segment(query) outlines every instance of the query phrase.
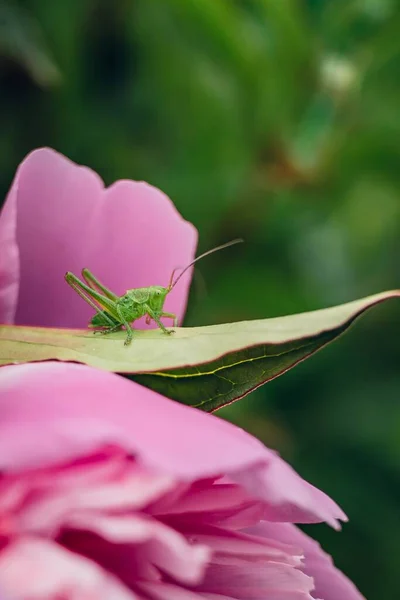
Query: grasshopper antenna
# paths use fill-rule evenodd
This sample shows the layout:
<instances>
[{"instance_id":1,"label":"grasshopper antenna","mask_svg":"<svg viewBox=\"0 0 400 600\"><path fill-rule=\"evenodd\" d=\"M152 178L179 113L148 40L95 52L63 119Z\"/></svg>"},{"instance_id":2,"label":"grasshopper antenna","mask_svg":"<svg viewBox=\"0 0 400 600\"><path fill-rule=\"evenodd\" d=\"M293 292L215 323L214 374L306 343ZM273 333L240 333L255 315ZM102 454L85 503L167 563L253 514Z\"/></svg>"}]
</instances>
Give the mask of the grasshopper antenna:
<instances>
[{"instance_id":1,"label":"grasshopper antenna","mask_svg":"<svg viewBox=\"0 0 400 600\"><path fill-rule=\"evenodd\" d=\"M197 257L183 269L183 270L177 277L173 282L174 273L180 268L174 269L171 275L170 281L168 287L168 293L172 290L180 279L189 268L198 261L203 258L209 255L218 251L243 242L245 240L238 238L209 250Z\"/></svg>"}]
</instances>

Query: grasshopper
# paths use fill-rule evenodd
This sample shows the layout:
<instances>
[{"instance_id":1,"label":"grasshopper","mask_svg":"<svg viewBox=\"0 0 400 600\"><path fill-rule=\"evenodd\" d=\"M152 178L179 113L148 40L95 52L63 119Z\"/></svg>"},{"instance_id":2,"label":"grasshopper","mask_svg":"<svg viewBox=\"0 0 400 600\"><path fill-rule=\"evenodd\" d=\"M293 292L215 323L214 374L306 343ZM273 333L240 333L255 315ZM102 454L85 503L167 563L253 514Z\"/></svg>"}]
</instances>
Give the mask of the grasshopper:
<instances>
[{"instance_id":1,"label":"grasshopper","mask_svg":"<svg viewBox=\"0 0 400 600\"><path fill-rule=\"evenodd\" d=\"M144 316L148 325L152 319L165 334L175 333L173 329L167 329L161 321L161 318L168 318L173 320L173 326L178 327L178 320L175 314L164 311L163 307L167 296L175 286L183 275L194 263L208 255L243 241L238 238L227 243L207 251L196 258L182 270L180 274L174 279L175 272L179 269L173 270L167 287L159 286L152 286L127 290L124 295L118 296L105 286L86 268L82 270L83 281L69 271L65 275L65 280L79 296L89 304L96 312L89 322L88 327L95 329L94 333L108 334L124 327L127 334L124 344L129 345L133 338L133 330L131 323Z\"/></svg>"}]
</instances>

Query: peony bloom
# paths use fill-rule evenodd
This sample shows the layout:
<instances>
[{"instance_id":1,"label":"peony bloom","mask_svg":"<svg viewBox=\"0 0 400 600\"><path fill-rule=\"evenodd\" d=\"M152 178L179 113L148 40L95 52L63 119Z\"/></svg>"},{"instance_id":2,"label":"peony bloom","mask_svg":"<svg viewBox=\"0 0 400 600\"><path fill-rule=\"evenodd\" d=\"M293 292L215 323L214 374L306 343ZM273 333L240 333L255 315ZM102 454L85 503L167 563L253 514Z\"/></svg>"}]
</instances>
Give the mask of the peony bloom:
<instances>
[{"instance_id":1,"label":"peony bloom","mask_svg":"<svg viewBox=\"0 0 400 600\"><path fill-rule=\"evenodd\" d=\"M183 220L168 197L159 190L145 183L121 180L106 188L98 175L88 168L79 166L51 149L38 149L28 155L18 169L0 217L0 322L55 327L85 327L94 312L64 282L65 271L71 271L79 276L82 268L87 267L114 292L121 296L127 289L151 285L167 285L173 269L187 264L193 259L197 241L197 232L191 224ZM190 279L188 272L166 299L165 310L176 313L181 320L185 309ZM143 320L139 327L146 327Z\"/></svg>"},{"instance_id":2,"label":"peony bloom","mask_svg":"<svg viewBox=\"0 0 400 600\"><path fill-rule=\"evenodd\" d=\"M11 600L234 600L361 600L362 596L315 543L292 524L326 522L336 528L345 515L331 499L297 475L281 458L247 433L217 417L174 402L121 377L79 365L48 362L1 368L0 375L0 588Z\"/></svg>"},{"instance_id":3,"label":"peony bloom","mask_svg":"<svg viewBox=\"0 0 400 600\"><path fill-rule=\"evenodd\" d=\"M303 480L273 452L245 432L213 416L177 404L118 376L77 365L58 363L39 363L0 369L0 592L9 600L225 600L234 599L251 600L361 600L361 595L316 544L292 524L325 521L336 528L345 516L331 499ZM93 311L64 283L63 273L88 267L118 295L130 288L155 284L166 285L173 268L187 264L194 256L197 234L193 226L182 219L164 193L144 183L120 181L107 188L93 171L76 165L52 150L42 149L29 154L18 170L0 218L0 322L46 326L85 327ZM183 317L190 278L188 273L168 297L165 309Z\"/></svg>"}]
</instances>

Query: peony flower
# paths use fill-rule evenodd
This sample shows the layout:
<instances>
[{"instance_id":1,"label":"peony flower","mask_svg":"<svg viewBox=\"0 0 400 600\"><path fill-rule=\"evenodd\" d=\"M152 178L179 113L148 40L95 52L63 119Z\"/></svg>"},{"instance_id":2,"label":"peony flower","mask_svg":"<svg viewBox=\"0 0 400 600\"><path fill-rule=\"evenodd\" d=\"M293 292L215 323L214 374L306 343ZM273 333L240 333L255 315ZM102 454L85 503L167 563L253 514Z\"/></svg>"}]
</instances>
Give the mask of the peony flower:
<instances>
[{"instance_id":1,"label":"peony flower","mask_svg":"<svg viewBox=\"0 0 400 600\"><path fill-rule=\"evenodd\" d=\"M0 589L13 600L232 600L361 600L362 596L315 543L292 524L326 522L336 529L346 517L337 505L323 493L302 479L276 454L241 429L217 417L174 402L117 375L74 364L51 362L4 367L0 371Z\"/></svg>"},{"instance_id":2,"label":"peony flower","mask_svg":"<svg viewBox=\"0 0 400 600\"><path fill-rule=\"evenodd\" d=\"M85 327L94 311L64 282L65 271L71 271L79 276L82 268L87 267L116 294L123 295L127 289L152 285L167 285L173 269L187 264L193 259L197 241L197 232L191 223L184 221L168 197L159 190L146 183L122 180L106 188L98 175L88 168L79 166L51 149L39 149L28 155L19 167L0 217L0 322L55 327ZM165 310L177 314L181 320L185 311L190 277L188 272L168 296L165 305ZM140 327L147 327L142 319Z\"/></svg>"},{"instance_id":3,"label":"peony flower","mask_svg":"<svg viewBox=\"0 0 400 600\"><path fill-rule=\"evenodd\" d=\"M361 595L318 545L292 524L325 521L337 529L345 516L333 501L302 479L273 452L240 429L213 416L177 404L118 376L77 365L57 363L40 363L0 369L0 591L9 600L136 600L255 599L272 600L361 600ZM120 181L106 189L94 171L77 165L52 150L42 149L31 153L20 165L0 218L0 322L46 326L85 327L93 311L64 283L63 273L88 267L116 293L121 294L130 288L157 284L166 285L173 268L187 264L194 256L197 234L192 225L184 221L164 193L144 183ZM168 297L165 308L183 318L190 279L188 273Z\"/></svg>"}]
</instances>

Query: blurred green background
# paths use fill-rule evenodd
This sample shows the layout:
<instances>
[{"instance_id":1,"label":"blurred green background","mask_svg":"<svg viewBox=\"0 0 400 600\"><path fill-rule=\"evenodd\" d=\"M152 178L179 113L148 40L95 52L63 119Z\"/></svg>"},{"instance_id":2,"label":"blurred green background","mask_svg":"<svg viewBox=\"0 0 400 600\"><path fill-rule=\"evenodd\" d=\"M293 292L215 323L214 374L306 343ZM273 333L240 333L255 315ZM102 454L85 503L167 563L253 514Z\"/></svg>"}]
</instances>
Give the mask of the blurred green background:
<instances>
[{"instance_id":1,"label":"blurred green background","mask_svg":"<svg viewBox=\"0 0 400 600\"><path fill-rule=\"evenodd\" d=\"M200 251L240 235L247 243L203 261L192 289L186 325L276 316L324 307L399 286L400 219L400 6L396 0L31 0L0 2L0 193L4 198L18 163L32 149L45 144L98 171L108 184L119 178L146 179L168 193L184 216L200 229ZM398 600L400 596L400 380L400 310L394 301L371 312L342 339L286 375L219 413L244 427L275 448L307 478L328 492L342 505L351 519L341 535L317 525L310 529L370 600Z\"/></svg>"}]
</instances>

